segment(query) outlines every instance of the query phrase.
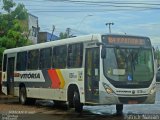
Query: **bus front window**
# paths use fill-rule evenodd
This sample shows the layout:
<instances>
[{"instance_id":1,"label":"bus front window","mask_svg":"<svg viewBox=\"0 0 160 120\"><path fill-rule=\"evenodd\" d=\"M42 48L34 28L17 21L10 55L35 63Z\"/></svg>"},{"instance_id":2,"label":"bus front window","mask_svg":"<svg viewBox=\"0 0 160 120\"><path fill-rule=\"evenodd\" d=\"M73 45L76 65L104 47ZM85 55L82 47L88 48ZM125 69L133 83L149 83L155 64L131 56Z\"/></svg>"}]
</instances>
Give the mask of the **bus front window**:
<instances>
[{"instance_id":1,"label":"bus front window","mask_svg":"<svg viewBox=\"0 0 160 120\"><path fill-rule=\"evenodd\" d=\"M143 83L146 81L152 81L153 75L153 66L152 51L151 49L147 49L129 48L106 48L106 56L103 60L104 68L104 74L108 79L109 81L113 81L114 84L116 80L117 85L119 81L124 83L122 84L129 83L139 84L139 82Z\"/></svg>"}]
</instances>

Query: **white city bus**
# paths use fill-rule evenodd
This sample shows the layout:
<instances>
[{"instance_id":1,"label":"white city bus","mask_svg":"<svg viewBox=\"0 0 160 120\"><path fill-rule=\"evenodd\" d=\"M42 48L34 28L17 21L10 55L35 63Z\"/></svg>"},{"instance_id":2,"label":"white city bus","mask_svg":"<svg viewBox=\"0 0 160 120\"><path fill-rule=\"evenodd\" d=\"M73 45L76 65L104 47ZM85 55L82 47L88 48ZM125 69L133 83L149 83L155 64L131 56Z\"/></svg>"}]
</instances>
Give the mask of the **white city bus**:
<instances>
[{"instance_id":1,"label":"white city bus","mask_svg":"<svg viewBox=\"0 0 160 120\"><path fill-rule=\"evenodd\" d=\"M156 82L155 77L154 54L151 44L150 39L147 37L107 34L109 35L93 34L89 35L76 37L33 45L10 49L4 51L3 60L2 83L2 91L7 95L11 95L18 96L21 104L33 104L36 99L47 99L54 100L55 102L66 102L70 107L74 107L76 112L81 112L83 109L83 105L116 105L117 114L121 114L123 110L123 104L151 104L155 102L155 94Z\"/></svg>"}]
</instances>

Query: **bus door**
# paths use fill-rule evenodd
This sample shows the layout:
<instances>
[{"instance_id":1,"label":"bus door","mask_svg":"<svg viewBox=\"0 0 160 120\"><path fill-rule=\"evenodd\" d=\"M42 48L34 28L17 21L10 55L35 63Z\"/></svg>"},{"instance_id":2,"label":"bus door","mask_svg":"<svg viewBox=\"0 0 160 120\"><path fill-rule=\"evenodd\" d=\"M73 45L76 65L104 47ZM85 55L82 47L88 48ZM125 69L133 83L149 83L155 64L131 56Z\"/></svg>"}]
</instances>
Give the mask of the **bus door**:
<instances>
[{"instance_id":1,"label":"bus door","mask_svg":"<svg viewBox=\"0 0 160 120\"><path fill-rule=\"evenodd\" d=\"M97 47L93 47L95 48L86 48L85 65L85 98L86 102L99 102L99 48Z\"/></svg>"},{"instance_id":2,"label":"bus door","mask_svg":"<svg viewBox=\"0 0 160 120\"><path fill-rule=\"evenodd\" d=\"M13 95L14 93L14 69L15 57L10 57L8 58L7 69L7 94L9 95Z\"/></svg>"}]
</instances>

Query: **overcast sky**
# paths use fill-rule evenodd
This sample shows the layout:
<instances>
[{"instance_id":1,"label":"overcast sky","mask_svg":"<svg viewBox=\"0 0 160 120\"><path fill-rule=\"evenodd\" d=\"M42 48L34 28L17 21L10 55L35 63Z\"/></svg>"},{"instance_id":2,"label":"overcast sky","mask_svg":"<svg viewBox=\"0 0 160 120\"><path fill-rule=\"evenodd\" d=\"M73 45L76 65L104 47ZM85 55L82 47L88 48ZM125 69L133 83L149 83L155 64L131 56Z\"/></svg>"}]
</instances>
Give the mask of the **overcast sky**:
<instances>
[{"instance_id":1,"label":"overcast sky","mask_svg":"<svg viewBox=\"0 0 160 120\"><path fill-rule=\"evenodd\" d=\"M138 35L143 36L147 36L151 38L152 43L160 43L160 0L13 0L17 3L23 3L28 10L28 12L38 17L39 21L40 31L47 31L51 33L53 24L56 27L54 34L59 35L60 32L65 32L66 28L71 28L71 34L76 35L82 35L94 33L107 33L109 32L108 28L105 24L109 22L113 22L115 24L111 26L112 33ZM1 1L0 5L2 5Z\"/></svg>"}]
</instances>

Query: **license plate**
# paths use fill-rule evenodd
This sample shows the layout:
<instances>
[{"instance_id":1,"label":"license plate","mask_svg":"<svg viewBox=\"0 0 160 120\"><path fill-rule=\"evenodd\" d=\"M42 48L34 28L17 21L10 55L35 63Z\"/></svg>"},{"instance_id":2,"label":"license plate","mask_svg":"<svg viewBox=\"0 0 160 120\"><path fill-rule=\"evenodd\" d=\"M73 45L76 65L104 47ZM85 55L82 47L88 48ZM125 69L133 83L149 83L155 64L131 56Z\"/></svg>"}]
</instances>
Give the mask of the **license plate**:
<instances>
[{"instance_id":1,"label":"license plate","mask_svg":"<svg viewBox=\"0 0 160 120\"><path fill-rule=\"evenodd\" d=\"M133 100L131 100L127 102L129 103L127 104L138 104L138 101Z\"/></svg>"}]
</instances>

